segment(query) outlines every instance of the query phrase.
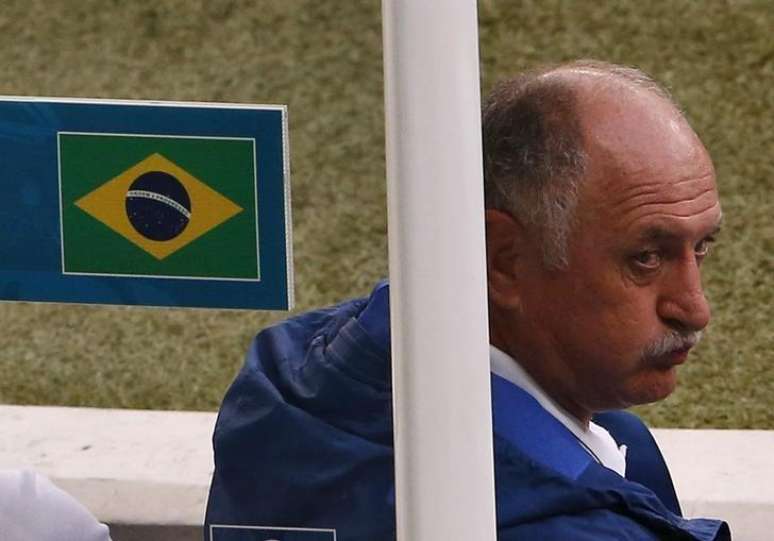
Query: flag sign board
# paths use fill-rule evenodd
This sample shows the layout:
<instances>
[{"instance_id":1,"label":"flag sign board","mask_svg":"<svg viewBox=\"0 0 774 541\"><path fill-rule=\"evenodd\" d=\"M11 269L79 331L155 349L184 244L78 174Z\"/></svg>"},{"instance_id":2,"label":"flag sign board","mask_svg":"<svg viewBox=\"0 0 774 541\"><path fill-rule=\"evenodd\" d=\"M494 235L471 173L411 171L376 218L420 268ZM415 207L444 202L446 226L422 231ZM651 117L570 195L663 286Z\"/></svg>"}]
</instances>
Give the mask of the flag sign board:
<instances>
[{"instance_id":1,"label":"flag sign board","mask_svg":"<svg viewBox=\"0 0 774 541\"><path fill-rule=\"evenodd\" d=\"M253 526L210 525L210 541L336 541L336 530L328 529L302 528L271 527Z\"/></svg>"},{"instance_id":2,"label":"flag sign board","mask_svg":"<svg viewBox=\"0 0 774 541\"><path fill-rule=\"evenodd\" d=\"M171 306L269 309L288 309L292 304L292 281L286 113L283 106L268 106L32 98L0 98L0 299L9 300Z\"/></svg>"}]
</instances>

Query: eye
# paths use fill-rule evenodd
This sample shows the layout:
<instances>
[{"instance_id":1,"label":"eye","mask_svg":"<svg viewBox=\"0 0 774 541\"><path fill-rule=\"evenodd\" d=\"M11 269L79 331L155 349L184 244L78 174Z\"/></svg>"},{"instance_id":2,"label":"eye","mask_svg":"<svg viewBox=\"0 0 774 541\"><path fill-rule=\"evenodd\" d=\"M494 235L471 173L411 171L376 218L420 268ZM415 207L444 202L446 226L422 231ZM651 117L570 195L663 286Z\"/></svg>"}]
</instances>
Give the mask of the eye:
<instances>
[{"instance_id":1,"label":"eye","mask_svg":"<svg viewBox=\"0 0 774 541\"><path fill-rule=\"evenodd\" d=\"M707 237L695 245L694 250L697 257L702 258L706 256L709 253L711 245L715 241L715 237Z\"/></svg>"},{"instance_id":2,"label":"eye","mask_svg":"<svg viewBox=\"0 0 774 541\"><path fill-rule=\"evenodd\" d=\"M638 253L633 256L632 259L636 267L642 270L650 270L648 271L656 270L660 267L662 260L660 253L653 250L646 250Z\"/></svg>"}]
</instances>

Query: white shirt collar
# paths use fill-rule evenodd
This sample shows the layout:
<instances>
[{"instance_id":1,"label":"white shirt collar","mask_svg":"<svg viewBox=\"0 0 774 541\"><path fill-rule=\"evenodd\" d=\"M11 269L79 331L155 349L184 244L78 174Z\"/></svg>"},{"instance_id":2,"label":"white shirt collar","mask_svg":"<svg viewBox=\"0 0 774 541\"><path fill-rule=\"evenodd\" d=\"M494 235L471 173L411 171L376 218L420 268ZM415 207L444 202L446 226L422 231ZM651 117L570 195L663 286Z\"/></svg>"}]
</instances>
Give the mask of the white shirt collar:
<instances>
[{"instance_id":1,"label":"white shirt collar","mask_svg":"<svg viewBox=\"0 0 774 541\"><path fill-rule=\"evenodd\" d=\"M523 368L517 361L504 352L495 347L490 345L490 368L492 373L509 381L529 394L547 411L576 436L584 449L597 459L601 464L623 476L626 468L626 446L619 447L606 429L592 422L586 427L551 398Z\"/></svg>"}]
</instances>

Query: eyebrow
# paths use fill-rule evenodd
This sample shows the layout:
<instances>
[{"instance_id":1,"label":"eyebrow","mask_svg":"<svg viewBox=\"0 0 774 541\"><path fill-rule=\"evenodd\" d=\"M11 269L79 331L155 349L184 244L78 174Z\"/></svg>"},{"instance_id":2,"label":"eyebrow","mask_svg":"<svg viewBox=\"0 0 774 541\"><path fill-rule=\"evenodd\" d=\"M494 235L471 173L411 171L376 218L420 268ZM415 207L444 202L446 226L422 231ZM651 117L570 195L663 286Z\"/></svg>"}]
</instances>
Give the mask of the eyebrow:
<instances>
[{"instance_id":1,"label":"eyebrow","mask_svg":"<svg viewBox=\"0 0 774 541\"><path fill-rule=\"evenodd\" d=\"M660 226L652 226L647 228L638 236L641 241L667 241L679 239L682 236L673 230ZM705 238L710 237L720 234L722 223L722 214L711 230L703 236Z\"/></svg>"}]
</instances>

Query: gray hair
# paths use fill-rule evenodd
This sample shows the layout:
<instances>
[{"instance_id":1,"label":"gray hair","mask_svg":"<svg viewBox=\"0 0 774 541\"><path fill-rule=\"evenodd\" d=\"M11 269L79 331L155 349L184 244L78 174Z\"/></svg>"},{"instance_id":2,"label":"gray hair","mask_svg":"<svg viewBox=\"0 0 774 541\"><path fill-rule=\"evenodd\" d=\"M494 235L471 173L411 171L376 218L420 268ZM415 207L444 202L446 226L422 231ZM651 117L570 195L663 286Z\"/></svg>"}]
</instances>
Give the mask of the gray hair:
<instances>
[{"instance_id":1,"label":"gray hair","mask_svg":"<svg viewBox=\"0 0 774 541\"><path fill-rule=\"evenodd\" d=\"M582 60L524 73L498 84L489 95L484 104L482 119L484 158L485 203L487 208L503 210L511 214L538 235L542 245L544 264L557 269L568 265L568 240L574 224L580 182L586 170L587 160L577 103L577 85L565 77L552 77L548 75L575 72L606 76L634 87L647 90L675 104L669 93L649 76L638 69L596 61Z\"/></svg>"}]
</instances>

